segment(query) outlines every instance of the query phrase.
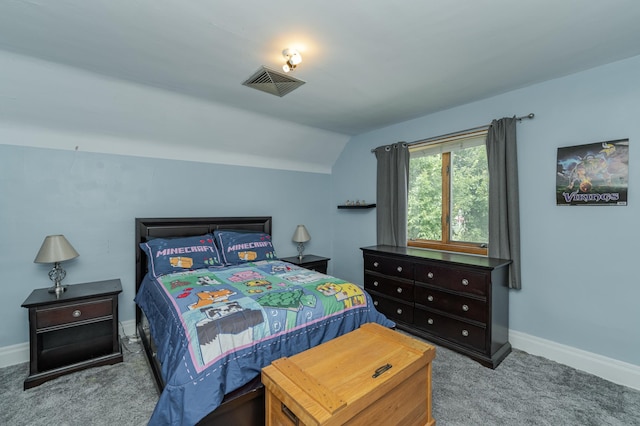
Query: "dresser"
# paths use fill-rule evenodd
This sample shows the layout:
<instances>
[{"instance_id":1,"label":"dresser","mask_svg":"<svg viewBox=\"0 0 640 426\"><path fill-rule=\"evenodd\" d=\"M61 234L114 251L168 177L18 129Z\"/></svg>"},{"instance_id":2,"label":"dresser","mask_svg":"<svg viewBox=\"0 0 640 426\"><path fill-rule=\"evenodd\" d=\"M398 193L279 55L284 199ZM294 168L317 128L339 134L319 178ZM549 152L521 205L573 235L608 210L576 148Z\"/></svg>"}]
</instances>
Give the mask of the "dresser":
<instances>
[{"instance_id":1,"label":"dresser","mask_svg":"<svg viewBox=\"0 0 640 426\"><path fill-rule=\"evenodd\" d=\"M397 323L398 328L468 356L486 366L494 369L512 351L508 338L509 299L508 288L508 272L509 260L405 247L379 245L362 248L364 259L364 286L371 295L378 310Z\"/></svg>"}]
</instances>

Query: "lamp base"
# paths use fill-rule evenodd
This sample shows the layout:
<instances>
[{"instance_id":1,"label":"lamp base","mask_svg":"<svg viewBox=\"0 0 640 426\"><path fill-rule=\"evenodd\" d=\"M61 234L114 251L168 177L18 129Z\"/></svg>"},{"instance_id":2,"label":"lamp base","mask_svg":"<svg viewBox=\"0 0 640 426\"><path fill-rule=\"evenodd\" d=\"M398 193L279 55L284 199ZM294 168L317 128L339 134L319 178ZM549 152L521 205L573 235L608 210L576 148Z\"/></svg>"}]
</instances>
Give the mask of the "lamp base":
<instances>
[{"instance_id":1,"label":"lamp base","mask_svg":"<svg viewBox=\"0 0 640 426\"><path fill-rule=\"evenodd\" d=\"M49 277L54 283L53 287L49 288L48 292L59 296L66 291L66 286L62 286L61 282L66 276L66 272L61 266L59 262L55 262L54 266L49 273Z\"/></svg>"},{"instance_id":2,"label":"lamp base","mask_svg":"<svg viewBox=\"0 0 640 426\"><path fill-rule=\"evenodd\" d=\"M67 287L68 286L63 286L58 284L54 286L49 288L48 291L50 293L55 294L58 296L62 294L66 291Z\"/></svg>"}]
</instances>

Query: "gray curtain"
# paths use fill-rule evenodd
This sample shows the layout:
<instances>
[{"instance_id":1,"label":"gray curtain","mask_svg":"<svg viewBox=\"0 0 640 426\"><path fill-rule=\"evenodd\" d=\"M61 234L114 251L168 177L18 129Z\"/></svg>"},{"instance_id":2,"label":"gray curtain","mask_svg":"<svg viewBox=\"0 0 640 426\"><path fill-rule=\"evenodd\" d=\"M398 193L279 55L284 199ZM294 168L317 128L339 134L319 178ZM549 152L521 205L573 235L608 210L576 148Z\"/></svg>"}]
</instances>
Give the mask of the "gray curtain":
<instances>
[{"instance_id":1,"label":"gray curtain","mask_svg":"<svg viewBox=\"0 0 640 426\"><path fill-rule=\"evenodd\" d=\"M391 145L378 147L374 150L377 160L377 245L406 246L407 238L407 223L409 164L409 150L407 144L402 141Z\"/></svg>"},{"instance_id":2,"label":"gray curtain","mask_svg":"<svg viewBox=\"0 0 640 426\"><path fill-rule=\"evenodd\" d=\"M494 120L489 127L486 142L489 176L489 241L488 256L493 257L512 260L509 272L509 288L521 289L520 231L518 178L516 136L516 117Z\"/></svg>"}]
</instances>

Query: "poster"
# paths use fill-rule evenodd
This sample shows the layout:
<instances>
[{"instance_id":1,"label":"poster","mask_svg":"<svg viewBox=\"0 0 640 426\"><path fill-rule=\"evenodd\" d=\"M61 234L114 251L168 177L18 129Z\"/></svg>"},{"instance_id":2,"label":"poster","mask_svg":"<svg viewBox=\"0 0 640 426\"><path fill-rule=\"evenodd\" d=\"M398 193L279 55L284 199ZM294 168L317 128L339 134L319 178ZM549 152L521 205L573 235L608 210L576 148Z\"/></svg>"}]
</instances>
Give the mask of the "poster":
<instances>
[{"instance_id":1,"label":"poster","mask_svg":"<svg viewBox=\"0 0 640 426\"><path fill-rule=\"evenodd\" d=\"M622 206L627 205L628 177L628 158L629 140L625 139L615 140L589 144L558 148L557 159L556 192L557 205L615 205Z\"/></svg>"}]
</instances>

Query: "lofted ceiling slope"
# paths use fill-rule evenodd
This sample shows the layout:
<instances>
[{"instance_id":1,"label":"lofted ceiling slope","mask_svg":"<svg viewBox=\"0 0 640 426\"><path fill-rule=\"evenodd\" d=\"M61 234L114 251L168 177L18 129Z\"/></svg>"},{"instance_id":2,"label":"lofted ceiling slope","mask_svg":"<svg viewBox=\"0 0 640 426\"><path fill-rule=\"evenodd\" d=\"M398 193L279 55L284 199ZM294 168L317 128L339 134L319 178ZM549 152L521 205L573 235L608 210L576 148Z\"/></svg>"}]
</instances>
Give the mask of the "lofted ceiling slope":
<instances>
[{"instance_id":1,"label":"lofted ceiling slope","mask_svg":"<svg viewBox=\"0 0 640 426\"><path fill-rule=\"evenodd\" d=\"M640 3L636 0L541 0L530 2L507 0L410 0L395 3L387 0L312 1L273 0L269 2L217 0L8 0L0 2L0 50L45 60L121 80L149 86L289 122L347 136L365 132L438 111L640 54ZM243 86L242 82L263 65L279 70L283 63L282 50L289 47L298 48L304 61L291 75L307 83L282 98Z\"/></svg>"}]
</instances>

